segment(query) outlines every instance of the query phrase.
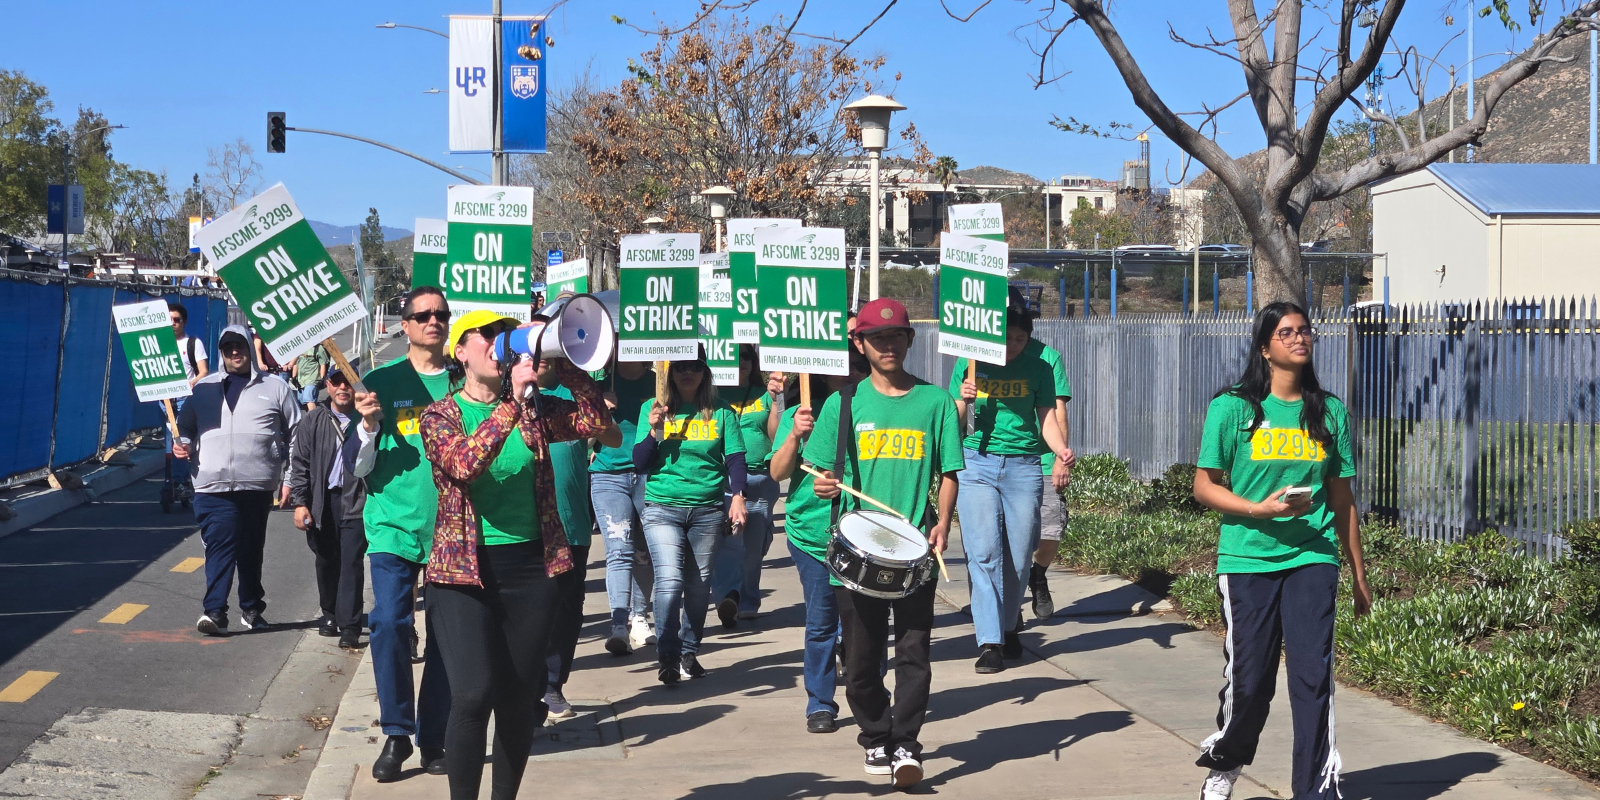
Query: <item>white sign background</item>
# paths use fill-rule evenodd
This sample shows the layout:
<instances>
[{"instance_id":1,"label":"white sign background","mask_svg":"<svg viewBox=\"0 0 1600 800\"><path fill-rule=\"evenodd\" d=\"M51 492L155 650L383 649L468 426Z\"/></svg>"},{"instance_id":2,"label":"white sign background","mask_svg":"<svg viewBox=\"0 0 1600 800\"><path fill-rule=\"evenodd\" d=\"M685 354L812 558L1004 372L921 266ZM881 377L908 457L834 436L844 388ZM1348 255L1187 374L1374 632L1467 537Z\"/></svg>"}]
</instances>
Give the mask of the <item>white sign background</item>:
<instances>
[{"instance_id":1,"label":"white sign background","mask_svg":"<svg viewBox=\"0 0 1600 800\"><path fill-rule=\"evenodd\" d=\"M497 72L493 59L493 23L490 17L464 16L451 16L449 30L449 151L459 153L480 153L493 151L493 88ZM482 76L482 85L472 81L475 76Z\"/></svg>"}]
</instances>

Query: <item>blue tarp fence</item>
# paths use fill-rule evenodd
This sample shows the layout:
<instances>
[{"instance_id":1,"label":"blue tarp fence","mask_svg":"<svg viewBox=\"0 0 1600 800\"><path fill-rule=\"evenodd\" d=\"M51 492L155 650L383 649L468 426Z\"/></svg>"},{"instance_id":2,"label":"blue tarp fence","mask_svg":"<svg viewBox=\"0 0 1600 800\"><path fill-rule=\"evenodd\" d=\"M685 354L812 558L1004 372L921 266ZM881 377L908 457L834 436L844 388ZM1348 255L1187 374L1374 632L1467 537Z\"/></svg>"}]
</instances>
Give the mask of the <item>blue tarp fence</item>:
<instances>
[{"instance_id":1,"label":"blue tarp fence","mask_svg":"<svg viewBox=\"0 0 1600 800\"><path fill-rule=\"evenodd\" d=\"M187 332L203 337L210 364L218 363L215 344L229 317L225 292L181 287L155 286L0 270L0 340L0 374L7 385L0 397L0 481L8 481L81 462L125 440L132 432L162 426L166 415L159 403L138 403L110 310L113 305L158 299L181 303L189 312Z\"/></svg>"}]
</instances>

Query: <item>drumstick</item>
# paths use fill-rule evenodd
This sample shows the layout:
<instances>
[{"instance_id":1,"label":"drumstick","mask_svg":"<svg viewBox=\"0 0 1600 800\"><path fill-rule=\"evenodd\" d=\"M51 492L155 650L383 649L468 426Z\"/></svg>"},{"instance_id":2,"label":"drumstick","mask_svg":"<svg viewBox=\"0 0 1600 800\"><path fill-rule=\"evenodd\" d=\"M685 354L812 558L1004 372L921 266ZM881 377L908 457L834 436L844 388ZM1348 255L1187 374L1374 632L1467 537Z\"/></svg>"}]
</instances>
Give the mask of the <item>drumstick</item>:
<instances>
[{"instance_id":1,"label":"drumstick","mask_svg":"<svg viewBox=\"0 0 1600 800\"><path fill-rule=\"evenodd\" d=\"M838 488L842 491L860 500L870 503L891 514L909 523L909 521L904 515L889 506L846 485L841 481ZM934 548L934 552L943 580L950 580L942 555L938 550ZM800 468L814 477L827 477L824 473L802 462Z\"/></svg>"}]
</instances>

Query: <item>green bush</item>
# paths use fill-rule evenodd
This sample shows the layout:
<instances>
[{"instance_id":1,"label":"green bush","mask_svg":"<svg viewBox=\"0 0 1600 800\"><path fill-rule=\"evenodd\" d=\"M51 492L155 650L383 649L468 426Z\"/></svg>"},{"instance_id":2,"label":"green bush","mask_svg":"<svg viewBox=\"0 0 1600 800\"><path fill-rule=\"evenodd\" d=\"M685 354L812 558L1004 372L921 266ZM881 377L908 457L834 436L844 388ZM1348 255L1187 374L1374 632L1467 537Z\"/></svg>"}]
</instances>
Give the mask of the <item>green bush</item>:
<instances>
[{"instance_id":1,"label":"green bush","mask_svg":"<svg viewBox=\"0 0 1600 800\"><path fill-rule=\"evenodd\" d=\"M1492 741L1504 741L1529 736L1537 725L1563 709L1567 701L1593 678L1593 670L1568 658L1536 659L1498 649L1471 658L1462 675L1450 687L1444 698L1443 705L1446 718L1464 731Z\"/></svg>"},{"instance_id":2,"label":"green bush","mask_svg":"<svg viewBox=\"0 0 1600 800\"><path fill-rule=\"evenodd\" d=\"M1194 477L1197 467L1193 464L1178 463L1170 466L1161 477L1152 482L1149 487L1149 496L1145 506L1152 510L1167 510L1190 513L1201 513L1206 510L1194 499L1193 490Z\"/></svg>"},{"instance_id":3,"label":"green bush","mask_svg":"<svg viewBox=\"0 0 1600 800\"><path fill-rule=\"evenodd\" d=\"M1202 559L1215 552L1218 520L1215 515L1198 516L1167 511L1138 514L1079 512L1071 516L1059 546L1061 561L1078 567L1125 576L1136 581L1157 576L1170 576L1182 571L1180 565Z\"/></svg>"},{"instance_id":4,"label":"green bush","mask_svg":"<svg viewBox=\"0 0 1600 800\"><path fill-rule=\"evenodd\" d=\"M1565 579L1566 584L1563 594L1568 606L1569 613L1592 622L1600 622L1600 519L1585 519L1569 523L1561 532L1568 546L1568 554L1558 565Z\"/></svg>"},{"instance_id":5,"label":"green bush","mask_svg":"<svg viewBox=\"0 0 1600 800\"><path fill-rule=\"evenodd\" d=\"M1569 550L1568 559L1587 564L1600 564L1600 519L1583 519L1568 523L1561 531Z\"/></svg>"},{"instance_id":6,"label":"green bush","mask_svg":"<svg viewBox=\"0 0 1600 800\"><path fill-rule=\"evenodd\" d=\"M1128 462L1111 455L1094 455L1079 458L1072 471L1072 480L1065 497L1072 511L1121 511L1135 508L1144 502L1150 490L1130 475Z\"/></svg>"},{"instance_id":7,"label":"green bush","mask_svg":"<svg viewBox=\"0 0 1600 800\"><path fill-rule=\"evenodd\" d=\"M1557 716L1553 723L1532 732L1531 740L1545 749L1560 762L1593 775L1600 774L1600 717L1562 714Z\"/></svg>"},{"instance_id":8,"label":"green bush","mask_svg":"<svg viewBox=\"0 0 1600 800\"><path fill-rule=\"evenodd\" d=\"M1185 615L1197 622L1207 625L1222 623L1223 616L1216 575L1210 572L1193 571L1175 578L1169 590L1169 596L1178 603Z\"/></svg>"}]
</instances>

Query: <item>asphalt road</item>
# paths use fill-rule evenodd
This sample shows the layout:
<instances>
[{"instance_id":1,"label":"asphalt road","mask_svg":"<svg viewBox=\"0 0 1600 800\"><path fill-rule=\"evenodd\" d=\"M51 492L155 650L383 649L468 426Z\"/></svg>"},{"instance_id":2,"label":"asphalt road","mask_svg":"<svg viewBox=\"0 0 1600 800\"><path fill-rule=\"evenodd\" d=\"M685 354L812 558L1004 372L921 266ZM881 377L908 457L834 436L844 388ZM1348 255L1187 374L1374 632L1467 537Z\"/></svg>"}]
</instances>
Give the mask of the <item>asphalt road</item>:
<instances>
[{"instance_id":1,"label":"asphalt road","mask_svg":"<svg viewBox=\"0 0 1600 800\"><path fill-rule=\"evenodd\" d=\"M204 637L194 630L204 591L203 546L191 512L182 508L165 515L159 506L160 473L0 540L0 700L8 690L11 702L0 702L0 770L9 765L59 718L90 708L242 715L255 713L272 682L318 616L312 554L288 511L273 511L269 525L263 578L271 630L242 634L236 595L229 598L234 635L223 638ZM57 673L24 700L15 699L44 678L38 673ZM385 340L379 354L400 352L401 344Z\"/></svg>"}]
</instances>

